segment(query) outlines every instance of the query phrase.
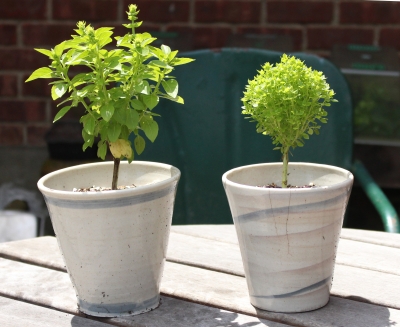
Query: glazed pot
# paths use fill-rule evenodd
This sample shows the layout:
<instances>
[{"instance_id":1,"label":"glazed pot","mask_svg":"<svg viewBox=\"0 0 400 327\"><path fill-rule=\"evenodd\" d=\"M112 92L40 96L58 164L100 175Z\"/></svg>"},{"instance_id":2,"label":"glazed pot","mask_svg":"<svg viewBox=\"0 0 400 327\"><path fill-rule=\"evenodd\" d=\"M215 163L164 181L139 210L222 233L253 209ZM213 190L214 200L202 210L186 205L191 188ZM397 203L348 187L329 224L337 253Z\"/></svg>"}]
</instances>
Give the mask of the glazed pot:
<instances>
[{"instance_id":1,"label":"glazed pot","mask_svg":"<svg viewBox=\"0 0 400 327\"><path fill-rule=\"evenodd\" d=\"M177 184L180 176L180 171L173 166L157 163L136 161L130 164L121 161L118 185L133 185L137 188L113 191L91 192L72 192L74 188L97 186L110 187L112 178L113 162L96 163L71 167L48 174L39 180L38 186L45 199L63 258L77 295L79 310L90 315L102 317L112 317L142 313L156 308L160 301L160 283L165 259L172 217Z\"/></svg>"},{"instance_id":2,"label":"glazed pot","mask_svg":"<svg viewBox=\"0 0 400 327\"><path fill-rule=\"evenodd\" d=\"M348 171L337 167L307 163L289 163L289 184L300 186L314 183L317 187L309 188L264 188L256 186L273 183L280 185L280 180L282 167L282 163L267 163L240 167L226 172L222 178L236 229L251 303L259 309L280 312L300 312L312 310L322 307L328 303L333 276L336 253L344 215L353 183L353 175Z\"/></svg>"}]
</instances>

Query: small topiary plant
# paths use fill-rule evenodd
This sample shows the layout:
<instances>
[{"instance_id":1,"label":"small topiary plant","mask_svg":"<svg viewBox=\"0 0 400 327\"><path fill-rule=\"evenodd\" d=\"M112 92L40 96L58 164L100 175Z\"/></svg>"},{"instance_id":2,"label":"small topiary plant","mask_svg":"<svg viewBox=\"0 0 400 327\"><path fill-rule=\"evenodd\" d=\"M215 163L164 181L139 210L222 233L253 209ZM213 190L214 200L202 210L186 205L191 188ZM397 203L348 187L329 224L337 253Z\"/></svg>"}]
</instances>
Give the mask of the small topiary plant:
<instances>
[{"instance_id":1,"label":"small topiary plant","mask_svg":"<svg viewBox=\"0 0 400 327\"><path fill-rule=\"evenodd\" d=\"M175 66L190 63L194 59L177 57L178 51L172 51L166 44L158 48L150 44L157 39L146 33L136 33L135 29L143 23L137 22L138 10L136 5L129 5L128 16L130 23L123 25L129 29L128 33L121 37L115 37L117 48L109 50L105 49L112 41L112 27L103 27L96 29L82 21L77 23L76 35L72 35L72 39L61 42L52 49L34 49L50 58L51 64L47 67L39 68L33 72L26 82L41 78L55 79L52 83L51 93L53 100L65 97L58 105L62 107L54 118L54 122L60 119L72 108L82 105L86 110L80 121L83 125L82 135L84 140L83 149L93 146L95 139L99 137L97 156L104 160L109 149L114 158L114 169L112 189L117 189L118 174L120 159L126 157L130 163L134 158L134 151L140 155L146 146L143 134L153 143L158 134L158 124L152 117L159 116L152 111L163 98L183 104L183 100L178 94L178 83L174 77L169 75ZM76 66L83 66L84 72L73 75L69 69ZM128 137L134 133L133 148Z\"/></svg>"},{"instance_id":2,"label":"small topiary plant","mask_svg":"<svg viewBox=\"0 0 400 327\"><path fill-rule=\"evenodd\" d=\"M338 102L332 97L336 94L330 87L322 73L308 67L300 60L284 54L279 62L275 66L266 62L254 79L249 81L242 99L244 105L242 114L249 115L251 119L257 123L256 128L258 133L271 136L275 149L280 150L283 156L282 187L286 188L288 184L287 179L288 158L290 149L303 146L306 139L313 134L319 134L320 123L327 123L327 113L323 108L330 106L330 102Z\"/></svg>"}]
</instances>

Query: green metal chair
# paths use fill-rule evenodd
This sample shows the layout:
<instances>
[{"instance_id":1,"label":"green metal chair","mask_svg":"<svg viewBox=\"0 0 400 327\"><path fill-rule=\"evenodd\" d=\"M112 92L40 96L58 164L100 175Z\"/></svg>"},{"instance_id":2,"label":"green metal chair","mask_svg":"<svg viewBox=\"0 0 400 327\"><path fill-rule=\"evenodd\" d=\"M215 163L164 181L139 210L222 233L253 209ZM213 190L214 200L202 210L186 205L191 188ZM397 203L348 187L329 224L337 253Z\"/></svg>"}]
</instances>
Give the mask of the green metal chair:
<instances>
[{"instance_id":1,"label":"green metal chair","mask_svg":"<svg viewBox=\"0 0 400 327\"><path fill-rule=\"evenodd\" d=\"M221 176L225 171L238 166L263 162L281 161L280 152L274 150L270 138L255 132L255 124L245 120L241 112L241 99L247 80L253 78L263 63L268 61L272 63L279 62L282 53L255 49L224 48L218 51L204 50L182 53L182 56L194 58L196 61L184 67L179 67L173 72L180 84L179 94L186 100L183 106L165 100L157 111L163 117L158 120L160 127L159 136L154 144L148 144L144 152L138 159L165 162L176 166L181 170L182 176L179 184L173 224L220 224L233 223L221 181ZM328 124L322 124L320 136L310 137L303 148L296 148L289 161L304 161L335 165L351 170L381 215L386 230L392 232L400 232L397 214L386 197L368 174L361 162L352 163L353 138L352 131L352 105L350 92L346 81L338 69L326 59L302 53L293 53L314 69L323 71L331 88L335 89L337 102L328 109Z\"/></svg>"}]
</instances>

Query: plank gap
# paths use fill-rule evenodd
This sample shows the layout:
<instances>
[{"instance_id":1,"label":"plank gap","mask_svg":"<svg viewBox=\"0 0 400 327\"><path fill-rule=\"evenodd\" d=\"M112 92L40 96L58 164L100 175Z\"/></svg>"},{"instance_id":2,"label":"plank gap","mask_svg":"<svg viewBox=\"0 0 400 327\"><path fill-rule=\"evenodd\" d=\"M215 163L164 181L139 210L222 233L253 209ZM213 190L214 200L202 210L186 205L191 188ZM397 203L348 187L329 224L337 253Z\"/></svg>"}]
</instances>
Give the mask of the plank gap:
<instances>
[{"instance_id":1,"label":"plank gap","mask_svg":"<svg viewBox=\"0 0 400 327\"><path fill-rule=\"evenodd\" d=\"M244 273L240 273L232 270L215 268L205 264L196 263L178 259L172 258L167 258L166 261L174 263L192 267L199 268L216 272L231 275L245 278L245 277Z\"/></svg>"},{"instance_id":2,"label":"plank gap","mask_svg":"<svg viewBox=\"0 0 400 327\"><path fill-rule=\"evenodd\" d=\"M45 268L65 273L67 272L67 270L64 266L64 268L59 268L52 265L47 265L46 263L40 262L40 263L36 261L22 258L17 257L17 256L0 253L0 258L3 258L9 260L23 263L31 265Z\"/></svg>"}]
</instances>

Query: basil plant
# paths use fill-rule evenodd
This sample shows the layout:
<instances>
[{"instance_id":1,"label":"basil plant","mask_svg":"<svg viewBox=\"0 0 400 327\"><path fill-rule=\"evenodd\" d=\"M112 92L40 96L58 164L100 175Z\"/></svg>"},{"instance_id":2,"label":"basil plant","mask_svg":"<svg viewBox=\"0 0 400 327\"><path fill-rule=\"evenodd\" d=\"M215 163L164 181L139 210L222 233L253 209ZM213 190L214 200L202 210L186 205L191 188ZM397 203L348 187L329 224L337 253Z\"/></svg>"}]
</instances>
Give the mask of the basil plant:
<instances>
[{"instance_id":1,"label":"basil plant","mask_svg":"<svg viewBox=\"0 0 400 327\"><path fill-rule=\"evenodd\" d=\"M81 105L85 108L85 113L80 120L82 124L83 150L94 145L95 140L99 139L97 155L104 160L109 149L114 159L114 175L111 189L117 189L119 163L122 158L126 158L130 163L134 158L134 153L141 154L145 147L145 137L153 143L158 134L158 125L154 118L157 114L153 112L161 97L182 104L183 100L178 94L178 81L170 74L176 66L191 62L194 59L177 57L178 51L173 51L165 44L159 48L151 45L156 39L148 33L136 33L135 29L143 23L138 21L138 6L131 4L127 13L130 23L122 25L129 30L124 36L115 37L116 47L111 49L113 31L111 27L94 28L82 21L77 23L76 34L69 40L63 41L52 49L34 49L50 59L50 66L36 69L26 81L30 81L40 78L55 79L51 83L51 95L54 101L58 99L60 109L54 118L54 122L63 117L68 111ZM80 68L77 74L72 73L70 68ZM133 146L129 139L133 132L134 137Z\"/></svg>"},{"instance_id":2,"label":"basil plant","mask_svg":"<svg viewBox=\"0 0 400 327\"><path fill-rule=\"evenodd\" d=\"M329 85L323 73L309 68L300 60L285 54L281 57L281 62L274 65L265 63L254 79L249 81L244 93L242 113L257 123L256 132L271 136L275 149L280 150L283 158L282 187L287 188L287 174L288 162L290 149L303 146L305 140L309 139L309 135L319 134L320 123L327 123L327 113L324 108L330 106L332 102L338 102L333 98L335 94Z\"/></svg>"}]
</instances>

